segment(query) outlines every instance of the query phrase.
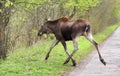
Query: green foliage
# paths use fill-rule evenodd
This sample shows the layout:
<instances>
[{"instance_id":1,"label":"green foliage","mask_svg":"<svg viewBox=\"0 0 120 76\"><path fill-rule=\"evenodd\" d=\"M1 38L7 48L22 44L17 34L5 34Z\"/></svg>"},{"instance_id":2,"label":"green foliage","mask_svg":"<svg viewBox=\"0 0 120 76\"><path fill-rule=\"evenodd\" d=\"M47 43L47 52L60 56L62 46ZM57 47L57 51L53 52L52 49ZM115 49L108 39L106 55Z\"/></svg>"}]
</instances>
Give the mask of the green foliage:
<instances>
[{"instance_id":1,"label":"green foliage","mask_svg":"<svg viewBox=\"0 0 120 76\"><path fill-rule=\"evenodd\" d=\"M62 45L60 44L57 45L53 50L50 55L50 57L46 62L44 59L45 56L48 51L48 50L50 46L53 41L51 40L45 41L47 40L43 40L38 44L34 45L28 48L22 48L18 49L13 52L10 52L6 60L4 61L1 60L0 63L0 75L3 76L60 76L67 71L68 71L73 68L71 65L72 64L71 62L66 65L62 65L64 61L67 57L66 53L65 53ZM84 58L91 52L93 45L85 39L86 38L81 37L78 42L80 50L78 50L74 56L74 57L77 61L77 63L82 59ZM108 27L106 30L94 36L97 41L101 42L111 33L119 26L116 25L115 25ZM73 46L72 42L67 42L69 50L72 50L68 52L72 52Z\"/></svg>"},{"instance_id":2,"label":"green foliage","mask_svg":"<svg viewBox=\"0 0 120 76\"><path fill-rule=\"evenodd\" d=\"M2 9L0 9L0 12L2 12Z\"/></svg>"},{"instance_id":3,"label":"green foliage","mask_svg":"<svg viewBox=\"0 0 120 76\"><path fill-rule=\"evenodd\" d=\"M76 6L77 7L80 9L86 10L87 9L90 7L92 7L96 6L99 2L99 0L68 0L68 1L65 6L66 7Z\"/></svg>"},{"instance_id":4,"label":"green foliage","mask_svg":"<svg viewBox=\"0 0 120 76\"><path fill-rule=\"evenodd\" d=\"M89 10L89 8L97 6L97 5L99 2L99 0L62 0L58 1L50 0L16 0L15 5L17 6L21 5L26 7L26 9L31 9L36 8L36 7L41 5L47 2L52 2L56 4L58 3L62 6L60 7L67 8L76 7L78 10L84 13L88 10ZM52 5L53 7L56 5Z\"/></svg>"},{"instance_id":5,"label":"green foliage","mask_svg":"<svg viewBox=\"0 0 120 76\"><path fill-rule=\"evenodd\" d=\"M25 7L26 9L30 9L29 10L41 5L45 3L45 2L49 2L51 0L16 0L15 2L15 6L20 6L20 5Z\"/></svg>"},{"instance_id":6,"label":"green foliage","mask_svg":"<svg viewBox=\"0 0 120 76\"><path fill-rule=\"evenodd\" d=\"M16 0L16 3L22 3L35 4L42 4L51 0Z\"/></svg>"},{"instance_id":7,"label":"green foliage","mask_svg":"<svg viewBox=\"0 0 120 76\"><path fill-rule=\"evenodd\" d=\"M8 7L14 5L12 4L14 3L9 0L7 0L5 4L5 7Z\"/></svg>"},{"instance_id":8,"label":"green foliage","mask_svg":"<svg viewBox=\"0 0 120 76\"><path fill-rule=\"evenodd\" d=\"M113 17L119 18L120 16L120 1L119 0L115 0L115 3L113 8L114 8L112 13Z\"/></svg>"},{"instance_id":9,"label":"green foliage","mask_svg":"<svg viewBox=\"0 0 120 76\"><path fill-rule=\"evenodd\" d=\"M67 3L63 6L66 8L75 7L79 10L83 12L87 11L89 8L97 6L97 5L99 2L99 0L68 0L68 2L65 2Z\"/></svg>"},{"instance_id":10,"label":"green foliage","mask_svg":"<svg viewBox=\"0 0 120 76\"><path fill-rule=\"evenodd\" d=\"M0 5L2 5L0 8L0 12L3 12L3 9L8 8L13 5L13 2L10 0L3 0L5 1L0 1Z\"/></svg>"}]
</instances>

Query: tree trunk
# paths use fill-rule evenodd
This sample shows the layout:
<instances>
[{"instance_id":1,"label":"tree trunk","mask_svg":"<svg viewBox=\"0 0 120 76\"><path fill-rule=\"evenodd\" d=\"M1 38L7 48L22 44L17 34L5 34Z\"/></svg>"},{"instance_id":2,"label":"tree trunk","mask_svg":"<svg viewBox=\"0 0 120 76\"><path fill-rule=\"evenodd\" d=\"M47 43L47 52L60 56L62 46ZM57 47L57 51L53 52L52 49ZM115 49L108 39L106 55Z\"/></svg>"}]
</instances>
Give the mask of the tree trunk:
<instances>
[{"instance_id":1,"label":"tree trunk","mask_svg":"<svg viewBox=\"0 0 120 76\"><path fill-rule=\"evenodd\" d=\"M5 27L4 26L0 24L0 58L4 59L6 56L6 51L5 44L6 46L5 41L5 29L4 31Z\"/></svg>"},{"instance_id":2,"label":"tree trunk","mask_svg":"<svg viewBox=\"0 0 120 76\"><path fill-rule=\"evenodd\" d=\"M5 7L5 2L6 4L7 0L1 0L0 3L0 11L1 9L0 14L0 58L5 59L6 57L7 50L6 47L7 49L6 40L5 31L5 27L6 27L9 21L10 15L11 8L10 10L11 6L11 4L9 7ZM10 0L13 1L15 0Z\"/></svg>"}]
</instances>

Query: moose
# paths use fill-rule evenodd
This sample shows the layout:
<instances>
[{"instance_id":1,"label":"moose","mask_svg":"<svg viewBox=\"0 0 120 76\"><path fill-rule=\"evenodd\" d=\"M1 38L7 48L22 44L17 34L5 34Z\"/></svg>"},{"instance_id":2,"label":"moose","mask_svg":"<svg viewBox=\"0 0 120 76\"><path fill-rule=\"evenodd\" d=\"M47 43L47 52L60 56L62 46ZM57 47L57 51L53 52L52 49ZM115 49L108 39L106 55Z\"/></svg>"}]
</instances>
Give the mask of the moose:
<instances>
[{"instance_id":1,"label":"moose","mask_svg":"<svg viewBox=\"0 0 120 76\"><path fill-rule=\"evenodd\" d=\"M52 45L51 46L45 58L46 61L49 57L49 55L53 48L60 42L61 42L67 55L68 55L68 57L64 63L65 64L67 64L69 61L71 59L73 66L76 66L76 62L73 58L72 56L73 56L78 49L78 45L77 40L79 36L83 36L89 40L96 48L99 56L99 60L105 65L106 65L106 63L102 57L99 51L98 44L94 39L92 35L91 27L89 22L87 20L83 19L78 19L74 20L66 17L61 17L61 18L54 20L48 20L42 25L41 26L40 30L38 32L38 36L42 36L43 34L47 34L51 33L55 35L56 39ZM70 55L68 52L66 44L66 41L71 41L69 40L73 41L73 44L74 48L72 53Z\"/></svg>"}]
</instances>

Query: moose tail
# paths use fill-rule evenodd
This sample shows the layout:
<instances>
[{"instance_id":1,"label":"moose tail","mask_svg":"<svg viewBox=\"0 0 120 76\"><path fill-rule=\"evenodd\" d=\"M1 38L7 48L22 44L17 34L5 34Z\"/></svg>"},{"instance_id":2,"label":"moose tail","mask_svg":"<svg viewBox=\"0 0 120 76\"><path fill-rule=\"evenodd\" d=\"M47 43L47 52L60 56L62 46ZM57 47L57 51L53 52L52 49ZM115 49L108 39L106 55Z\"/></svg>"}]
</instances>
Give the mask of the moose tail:
<instances>
[{"instance_id":1,"label":"moose tail","mask_svg":"<svg viewBox=\"0 0 120 76\"><path fill-rule=\"evenodd\" d=\"M84 32L90 32L90 29L91 31L90 25L85 25L85 29Z\"/></svg>"}]
</instances>

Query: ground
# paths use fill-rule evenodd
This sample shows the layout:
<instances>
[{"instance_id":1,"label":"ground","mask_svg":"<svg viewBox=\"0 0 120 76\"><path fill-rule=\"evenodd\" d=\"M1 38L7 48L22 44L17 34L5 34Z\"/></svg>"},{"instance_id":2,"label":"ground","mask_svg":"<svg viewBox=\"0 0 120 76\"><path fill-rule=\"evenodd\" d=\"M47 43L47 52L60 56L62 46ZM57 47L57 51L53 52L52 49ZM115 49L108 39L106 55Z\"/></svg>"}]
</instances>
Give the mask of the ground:
<instances>
[{"instance_id":1,"label":"ground","mask_svg":"<svg viewBox=\"0 0 120 76\"><path fill-rule=\"evenodd\" d=\"M100 45L100 51L103 57L107 63L105 67L99 60L98 55L96 50L91 54L83 61L78 64L74 70L64 75L65 76L120 76L120 26L107 40Z\"/></svg>"}]
</instances>

